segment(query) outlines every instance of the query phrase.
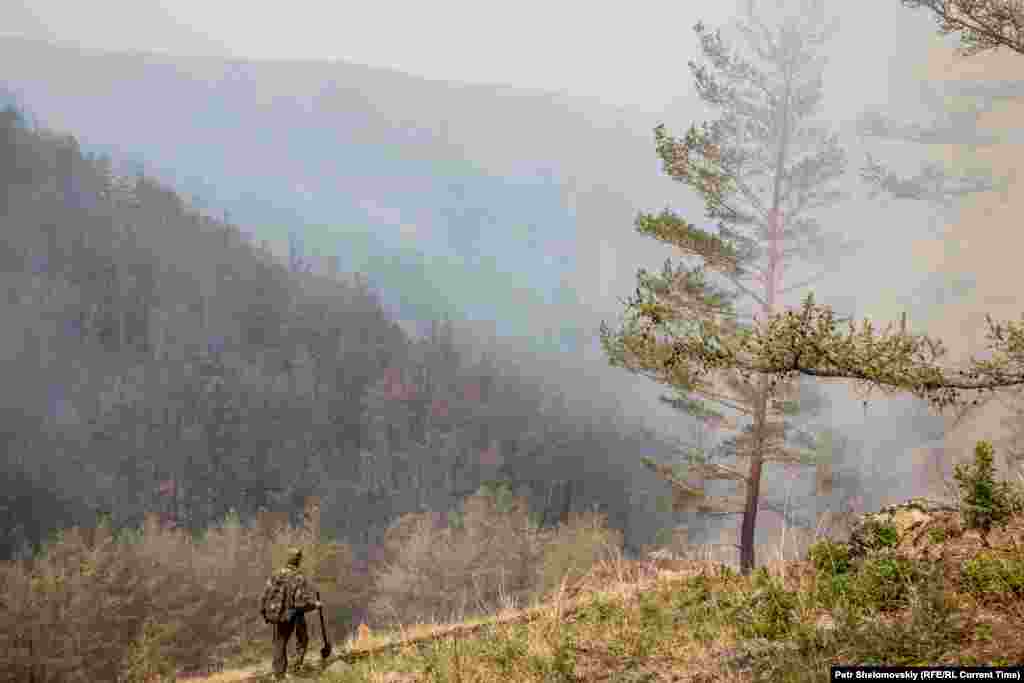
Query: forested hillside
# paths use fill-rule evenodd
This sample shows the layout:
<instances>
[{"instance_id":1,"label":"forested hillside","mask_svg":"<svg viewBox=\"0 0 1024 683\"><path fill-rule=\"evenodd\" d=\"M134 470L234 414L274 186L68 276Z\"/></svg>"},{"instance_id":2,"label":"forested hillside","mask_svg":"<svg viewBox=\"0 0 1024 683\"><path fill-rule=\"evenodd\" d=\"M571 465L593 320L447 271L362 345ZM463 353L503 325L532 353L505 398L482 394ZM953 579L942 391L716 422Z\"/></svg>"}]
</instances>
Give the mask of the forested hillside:
<instances>
[{"instance_id":1,"label":"forested hillside","mask_svg":"<svg viewBox=\"0 0 1024 683\"><path fill-rule=\"evenodd\" d=\"M341 62L269 62L131 54L78 49L0 36L0 58L10 65L3 79L50 128L75 131L86 152L109 153L117 164L128 160L222 218L225 211L257 239L280 243L295 234L301 254L318 270L327 255L338 256L341 270L371 273L387 310L400 319L425 323L440 313L459 319L496 321L499 335L516 335L534 347L579 352L600 320L588 309L594 298L611 299L606 241L641 206L633 202L663 201L670 195L647 151L651 122L642 115L554 94L424 80L406 74ZM582 225L590 238L580 240Z\"/></svg>"},{"instance_id":2,"label":"forested hillside","mask_svg":"<svg viewBox=\"0 0 1024 683\"><path fill-rule=\"evenodd\" d=\"M75 138L29 126L16 108L6 109L0 129L3 240L0 255L4 289L2 430L7 452L0 502L12 524L3 528L2 557L22 554L56 528L93 523L98 515L110 515L116 527L138 527L147 513L161 514L162 522L199 532L234 508L245 520L262 508L298 514L307 496L321 497L323 531L363 548L379 542L388 524L405 512L446 511L489 479L509 481L546 525L598 505L635 548L671 519L655 510L655 496L633 497L633 490L664 490L633 454L664 454L667 446L601 408L582 418L552 391L517 370L499 354L467 343L452 324L436 320L427 338L413 339L385 314L375 292L360 275L296 272L245 237L244 227L205 215L150 177L123 178L112 171L111 160L83 154Z\"/></svg>"}]
</instances>

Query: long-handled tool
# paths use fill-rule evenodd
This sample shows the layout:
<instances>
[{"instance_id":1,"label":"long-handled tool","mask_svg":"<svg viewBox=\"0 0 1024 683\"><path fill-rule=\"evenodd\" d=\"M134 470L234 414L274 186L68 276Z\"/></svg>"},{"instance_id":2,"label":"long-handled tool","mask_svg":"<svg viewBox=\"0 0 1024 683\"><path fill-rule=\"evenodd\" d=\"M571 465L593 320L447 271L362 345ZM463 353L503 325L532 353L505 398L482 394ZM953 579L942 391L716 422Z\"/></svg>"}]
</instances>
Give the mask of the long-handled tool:
<instances>
[{"instance_id":1,"label":"long-handled tool","mask_svg":"<svg viewBox=\"0 0 1024 683\"><path fill-rule=\"evenodd\" d=\"M323 613L322 605L318 608L320 619L323 645L320 652L322 659L326 659L329 658L332 652L332 644L328 641ZM317 591L317 601L320 602L320 595Z\"/></svg>"}]
</instances>

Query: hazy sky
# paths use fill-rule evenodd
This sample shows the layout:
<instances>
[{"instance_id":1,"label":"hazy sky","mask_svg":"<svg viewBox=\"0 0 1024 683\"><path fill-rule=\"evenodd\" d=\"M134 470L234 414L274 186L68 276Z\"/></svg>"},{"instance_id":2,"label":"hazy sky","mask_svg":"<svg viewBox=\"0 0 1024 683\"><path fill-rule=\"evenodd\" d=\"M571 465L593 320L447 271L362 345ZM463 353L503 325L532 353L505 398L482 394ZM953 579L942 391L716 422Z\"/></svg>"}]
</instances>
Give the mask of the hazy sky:
<instances>
[{"instance_id":1,"label":"hazy sky","mask_svg":"<svg viewBox=\"0 0 1024 683\"><path fill-rule=\"evenodd\" d=\"M513 85L599 97L609 103L658 111L677 95L691 90L686 62L697 53L692 26L699 19L712 26L722 25L737 12L738 0L641 0L599 3L576 0L520 0L514 3L461 0L351 2L312 0L267 3L237 0L92 0L5 0L0 31L96 48L158 51L181 55L224 55L262 59L336 59L395 69L435 79ZM828 11L840 14L842 30L835 42L834 67L847 85L855 83L861 100L873 87L884 88L887 73L934 35L934 26L925 12L905 9L898 0L832 0Z\"/></svg>"}]
</instances>

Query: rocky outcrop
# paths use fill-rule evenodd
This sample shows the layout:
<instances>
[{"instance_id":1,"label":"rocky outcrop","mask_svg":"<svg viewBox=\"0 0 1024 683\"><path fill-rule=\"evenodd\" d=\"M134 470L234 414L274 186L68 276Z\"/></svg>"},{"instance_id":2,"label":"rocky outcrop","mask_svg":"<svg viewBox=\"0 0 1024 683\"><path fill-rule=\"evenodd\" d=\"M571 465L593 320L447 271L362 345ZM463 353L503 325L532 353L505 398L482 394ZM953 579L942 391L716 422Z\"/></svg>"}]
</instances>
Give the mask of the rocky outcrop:
<instances>
[{"instance_id":1,"label":"rocky outcrop","mask_svg":"<svg viewBox=\"0 0 1024 683\"><path fill-rule=\"evenodd\" d=\"M1013 517L1006 525L993 527L987 534L966 527L956 506L924 498L915 498L902 503L885 507L877 512L861 515L855 523L848 543L851 559L859 559L880 554L889 554L908 559L936 563L946 577L955 583L959 582L963 565L981 554L1015 556L1024 546L1024 516Z\"/></svg>"},{"instance_id":2,"label":"rocky outcrop","mask_svg":"<svg viewBox=\"0 0 1024 683\"><path fill-rule=\"evenodd\" d=\"M871 552L888 548L905 551L929 546L921 543L924 536L930 533L929 538L959 536L962 532L957 508L949 504L925 498L914 498L904 502L884 507L877 512L861 514L853 524L848 542L852 557L863 557Z\"/></svg>"}]
</instances>

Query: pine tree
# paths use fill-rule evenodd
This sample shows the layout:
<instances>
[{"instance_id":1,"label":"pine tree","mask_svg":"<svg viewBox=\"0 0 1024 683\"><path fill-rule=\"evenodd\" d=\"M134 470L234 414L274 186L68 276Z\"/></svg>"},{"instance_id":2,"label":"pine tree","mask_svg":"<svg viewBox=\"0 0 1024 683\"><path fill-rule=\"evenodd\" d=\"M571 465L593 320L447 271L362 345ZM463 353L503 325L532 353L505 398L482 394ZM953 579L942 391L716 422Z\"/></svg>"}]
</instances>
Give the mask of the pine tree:
<instances>
[{"instance_id":1,"label":"pine tree","mask_svg":"<svg viewBox=\"0 0 1024 683\"><path fill-rule=\"evenodd\" d=\"M813 449L794 447L785 420L798 414L800 396L797 384L725 371L710 380L688 370L676 350L661 342L685 329L699 337L716 326L735 332L750 327L753 317L738 308L743 301L765 316L773 315L786 295L819 280L854 245L824 231L812 214L845 198L835 185L846 170L846 157L835 136L813 119L823 98L823 59L819 53L836 26L826 25L822 0L805 0L774 27L767 26L748 2L747 19L738 26L752 56L749 60L729 49L719 32L711 33L699 22L695 28L707 66L690 63L700 98L721 112L721 119L690 128L682 140L671 136L662 124L655 129L657 150L667 174L697 191L705 201L706 217L717 222L717 232L694 226L667 209L659 214L640 214L635 228L704 262L694 267L667 261L660 275L639 270L636 296L628 302L622 327L614 332L602 324L602 341L612 363L674 387L677 395L666 400L695 418L720 421L739 432L727 444L735 457L750 460L747 472L691 458L691 467L706 478L737 480L744 492L740 499L701 500L697 508L720 513L742 513L739 560L744 573L755 567L754 541L765 463L806 464L813 462ZM810 268L813 275L783 287L783 277L797 265ZM669 470L661 470L681 497L678 507L686 507L687 486Z\"/></svg>"}]
</instances>

